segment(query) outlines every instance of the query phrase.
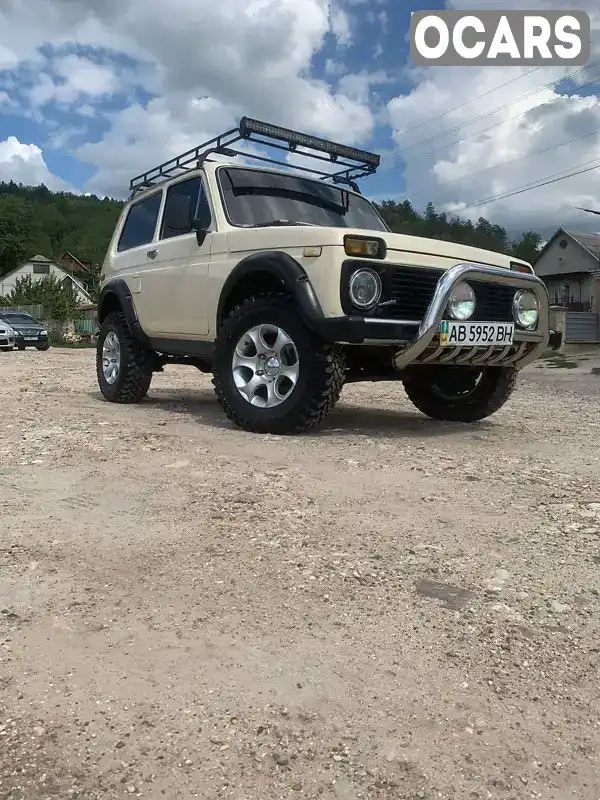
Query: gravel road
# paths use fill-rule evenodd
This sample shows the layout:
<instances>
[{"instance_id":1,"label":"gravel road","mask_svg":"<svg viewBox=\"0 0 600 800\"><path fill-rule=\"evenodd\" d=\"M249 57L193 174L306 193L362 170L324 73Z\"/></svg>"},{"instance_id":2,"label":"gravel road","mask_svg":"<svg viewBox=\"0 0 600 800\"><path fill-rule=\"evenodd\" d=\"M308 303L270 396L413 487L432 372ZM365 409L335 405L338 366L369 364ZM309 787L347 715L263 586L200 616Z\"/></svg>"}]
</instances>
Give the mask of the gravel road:
<instances>
[{"instance_id":1,"label":"gravel road","mask_svg":"<svg viewBox=\"0 0 600 800\"><path fill-rule=\"evenodd\" d=\"M433 423L410 406L399 384L347 386L337 409L317 432L293 438L250 435L233 428L218 410L208 379L191 368L175 367L155 377L148 400L139 406L114 406L101 400L95 381L93 351L56 349L0 355L0 799L138 798L266 800L319 797L325 800L489 800L597 800L600 796L600 624L600 377L585 358L575 369L532 366L522 375L519 390L505 409L479 426Z\"/></svg>"}]
</instances>

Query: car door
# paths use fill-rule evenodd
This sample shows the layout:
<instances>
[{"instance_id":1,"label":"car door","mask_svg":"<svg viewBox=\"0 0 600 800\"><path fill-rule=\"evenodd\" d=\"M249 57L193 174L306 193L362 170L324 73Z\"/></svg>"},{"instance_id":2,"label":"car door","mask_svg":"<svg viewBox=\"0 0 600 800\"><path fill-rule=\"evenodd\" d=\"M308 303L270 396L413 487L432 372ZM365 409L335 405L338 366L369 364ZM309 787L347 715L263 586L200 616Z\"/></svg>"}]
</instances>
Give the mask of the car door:
<instances>
[{"instance_id":1,"label":"car door","mask_svg":"<svg viewBox=\"0 0 600 800\"><path fill-rule=\"evenodd\" d=\"M153 296L152 308L153 318L152 329L155 335L173 338L192 338L205 336L208 332L207 293L208 270L210 255L211 237L209 232L200 243L192 224L199 219L207 231L211 225L211 216L202 175L198 174L172 184L167 188L158 237L154 247L156 254L153 260L151 291Z\"/></svg>"},{"instance_id":2,"label":"car door","mask_svg":"<svg viewBox=\"0 0 600 800\"><path fill-rule=\"evenodd\" d=\"M142 328L147 334L152 334L152 323L155 313L152 308L152 291L142 292L142 285L148 289L152 282L152 271L154 243L164 193L161 189L132 203L125 218L115 247L111 254L111 268L114 278L121 278L125 280L132 294L132 299Z\"/></svg>"}]
</instances>

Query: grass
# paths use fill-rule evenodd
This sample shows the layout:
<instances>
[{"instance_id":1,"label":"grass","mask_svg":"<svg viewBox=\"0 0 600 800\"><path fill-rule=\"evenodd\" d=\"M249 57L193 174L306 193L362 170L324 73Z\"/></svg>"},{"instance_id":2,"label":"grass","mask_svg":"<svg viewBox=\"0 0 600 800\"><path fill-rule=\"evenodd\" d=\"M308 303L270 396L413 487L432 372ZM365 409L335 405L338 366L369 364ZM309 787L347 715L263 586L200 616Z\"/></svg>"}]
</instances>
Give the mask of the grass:
<instances>
[{"instance_id":1,"label":"grass","mask_svg":"<svg viewBox=\"0 0 600 800\"><path fill-rule=\"evenodd\" d=\"M95 343L87 342L88 341L76 342L56 341L52 343L52 347L56 348L77 349L90 349L96 347Z\"/></svg>"},{"instance_id":2,"label":"grass","mask_svg":"<svg viewBox=\"0 0 600 800\"><path fill-rule=\"evenodd\" d=\"M546 366L551 369L576 369L579 365L578 361L562 354L555 354L545 355L544 353L543 359L547 362Z\"/></svg>"}]
</instances>

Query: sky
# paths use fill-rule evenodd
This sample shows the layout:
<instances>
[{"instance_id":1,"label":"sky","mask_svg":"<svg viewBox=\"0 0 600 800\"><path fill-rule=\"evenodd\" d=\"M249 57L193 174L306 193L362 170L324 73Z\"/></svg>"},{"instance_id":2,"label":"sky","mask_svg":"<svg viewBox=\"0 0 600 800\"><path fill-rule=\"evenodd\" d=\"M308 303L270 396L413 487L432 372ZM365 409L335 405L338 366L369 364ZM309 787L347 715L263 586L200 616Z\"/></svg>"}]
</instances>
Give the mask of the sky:
<instances>
[{"instance_id":1,"label":"sky","mask_svg":"<svg viewBox=\"0 0 600 800\"><path fill-rule=\"evenodd\" d=\"M438 210L477 220L481 215L517 234L534 228L547 237L560 225L576 230L600 230L600 218L576 210L576 206L600 208L600 169L505 199L491 199L524 186L600 163L600 10L597 0L360 0L149 0L0 0L0 180L120 198L127 197L129 178L236 125L243 114L379 152L383 160L377 174L361 182L362 193L375 200L408 198L419 211L431 200ZM569 78L579 68L417 67L410 61L408 35L411 12L424 9L481 9L487 6L496 9L581 9L592 16L592 54L586 68Z\"/></svg>"}]
</instances>

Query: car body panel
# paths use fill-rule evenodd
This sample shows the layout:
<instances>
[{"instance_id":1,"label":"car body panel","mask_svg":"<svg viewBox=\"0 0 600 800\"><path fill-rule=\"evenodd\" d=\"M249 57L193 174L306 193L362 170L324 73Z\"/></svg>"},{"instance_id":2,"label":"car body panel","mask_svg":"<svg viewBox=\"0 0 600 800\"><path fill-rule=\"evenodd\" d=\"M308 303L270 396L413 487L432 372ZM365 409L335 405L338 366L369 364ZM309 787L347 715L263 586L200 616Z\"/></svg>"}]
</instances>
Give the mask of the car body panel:
<instances>
[{"instance_id":1,"label":"car body panel","mask_svg":"<svg viewBox=\"0 0 600 800\"><path fill-rule=\"evenodd\" d=\"M502 282L499 276L505 271L510 285L513 276L517 288L521 272L527 272L535 283L535 291L542 305L541 316L548 315L547 294L542 282L535 278L533 268L526 262L504 254L451 242L380 230L298 224L253 227L232 225L223 206L217 170L223 167L235 167L240 165L208 162L202 167L139 193L124 208L106 257L101 278L106 288L114 279L124 279L129 286L132 302L141 328L149 337L185 341L213 342L218 332L218 309L221 305L224 286L239 263L260 253L277 254L293 259L305 275L315 295L323 318L332 322L343 319L341 280L343 264L349 260L345 248L345 238L354 236L383 240L386 248L382 259L363 259L364 267L385 268L400 276L405 268L459 275L470 265L486 280ZM194 231L163 242L158 239L168 187L179 181L191 179L196 175L202 175L211 208L212 222L203 239L198 242ZM162 193L160 210L151 242L121 253L115 249L129 208L156 193ZM244 169L281 173L282 171L244 165ZM539 332L541 338L547 337L545 320ZM150 258L150 250L158 251Z\"/></svg>"}]
</instances>

